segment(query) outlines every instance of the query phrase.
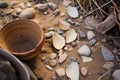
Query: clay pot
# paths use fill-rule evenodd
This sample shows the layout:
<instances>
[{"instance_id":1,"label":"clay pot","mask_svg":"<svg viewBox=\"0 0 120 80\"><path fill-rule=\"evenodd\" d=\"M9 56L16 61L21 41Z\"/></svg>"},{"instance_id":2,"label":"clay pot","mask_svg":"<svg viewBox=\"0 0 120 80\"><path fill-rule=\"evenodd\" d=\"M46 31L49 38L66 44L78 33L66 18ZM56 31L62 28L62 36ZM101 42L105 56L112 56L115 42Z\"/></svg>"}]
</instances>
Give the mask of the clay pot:
<instances>
[{"instance_id":1,"label":"clay pot","mask_svg":"<svg viewBox=\"0 0 120 80\"><path fill-rule=\"evenodd\" d=\"M36 57L40 52L39 52L41 49L43 45L44 37L43 29L38 25L34 22L29 20L24 20L20 19L22 20L16 20L11 22L7 24L1 29L0 34L0 44L1 48L2 48L7 51L11 53L17 57L21 60L30 60Z\"/></svg>"}]
</instances>

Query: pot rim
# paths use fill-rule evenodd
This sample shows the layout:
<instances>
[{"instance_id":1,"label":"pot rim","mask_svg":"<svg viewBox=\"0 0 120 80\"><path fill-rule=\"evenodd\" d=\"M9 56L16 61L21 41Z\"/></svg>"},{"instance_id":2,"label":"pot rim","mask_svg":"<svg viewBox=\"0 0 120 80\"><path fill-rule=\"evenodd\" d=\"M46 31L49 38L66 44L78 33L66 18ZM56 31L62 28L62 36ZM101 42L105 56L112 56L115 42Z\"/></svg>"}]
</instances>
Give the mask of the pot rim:
<instances>
[{"instance_id":1,"label":"pot rim","mask_svg":"<svg viewBox=\"0 0 120 80\"><path fill-rule=\"evenodd\" d=\"M15 20L8 23L4 25L4 26L0 31L1 32L4 28L5 27L12 23L20 21L26 21L30 22L34 24L38 27L39 27L39 28L41 32L39 33L41 33L41 37L39 41L36 46L32 49L24 52L18 52L10 51L12 54L17 56L20 55L18 56L23 56L31 53L35 51L39 46L39 45L43 43L44 39L44 33L42 27L39 26L36 22L26 19L18 19L20 20ZM2 49L2 46L1 47Z\"/></svg>"}]
</instances>

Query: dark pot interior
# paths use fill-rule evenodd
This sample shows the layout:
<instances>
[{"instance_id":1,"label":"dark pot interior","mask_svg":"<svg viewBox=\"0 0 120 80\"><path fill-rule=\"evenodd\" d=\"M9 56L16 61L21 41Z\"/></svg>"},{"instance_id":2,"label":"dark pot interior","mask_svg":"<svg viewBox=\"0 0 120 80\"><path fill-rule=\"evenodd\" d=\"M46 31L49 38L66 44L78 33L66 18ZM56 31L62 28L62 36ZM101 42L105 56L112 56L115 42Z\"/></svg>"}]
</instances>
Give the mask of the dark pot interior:
<instances>
[{"instance_id":1,"label":"dark pot interior","mask_svg":"<svg viewBox=\"0 0 120 80\"><path fill-rule=\"evenodd\" d=\"M25 20L18 20L14 21L5 25L5 27L1 30L0 35L1 40L0 41L1 47L14 54L15 53L19 53L23 54L25 52L32 51L30 50L35 50L37 47L42 46L43 36L43 32L42 28L41 28L35 23L31 21Z\"/></svg>"}]
</instances>

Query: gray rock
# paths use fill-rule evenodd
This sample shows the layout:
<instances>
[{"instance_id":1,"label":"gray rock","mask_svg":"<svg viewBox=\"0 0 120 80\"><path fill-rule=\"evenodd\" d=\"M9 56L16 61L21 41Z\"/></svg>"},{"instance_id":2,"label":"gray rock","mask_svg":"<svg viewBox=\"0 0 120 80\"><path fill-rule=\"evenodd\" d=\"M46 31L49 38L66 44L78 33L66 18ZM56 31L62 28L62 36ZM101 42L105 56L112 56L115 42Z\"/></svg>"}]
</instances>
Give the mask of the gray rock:
<instances>
[{"instance_id":1,"label":"gray rock","mask_svg":"<svg viewBox=\"0 0 120 80\"><path fill-rule=\"evenodd\" d=\"M113 66L113 62L106 62L103 66L103 68L108 70Z\"/></svg>"},{"instance_id":2,"label":"gray rock","mask_svg":"<svg viewBox=\"0 0 120 80\"><path fill-rule=\"evenodd\" d=\"M80 28L78 32L79 33L79 37L82 39L86 38L86 35Z\"/></svg>"},{"instance_id":3,"label":"gray rock","mask_svg":"<svg viewBox=\"0 0 120 80\"><path fill-rule=\"evenodd\" d=\"M48 5L46 4L36 4L34 8L37 10L46 11L48 10Z\"/></svg>"},{"instance_id":4,"label":"gray rock","mask_svg":"<svg viewBox=\"0 0 120 80\"><path fill-rule=\"evenodd\" d=\"M57 5L51 2L47 3L50 9L52 10L56 10L57 9Z\"/></svg>"},{"instance_id":5,"label":"gray rock","mask_svg":"<svg viewBox=\"0 0 120 80\"><path fill-rule=\"evenodd\" d=\"M79 16L78 11L76 7L68 6L67 9L68 15L73 18L77 18Z\"/></svg>"},{"instance_id":6,"label":"gray rock","mask_svg":"<svg viewBox=\"0 0 120 80\"><path fill-rule=\"evenodd\" d=\"M90 46L91 46L95 45L96 41L96 39L93 39L89 41Z\"/></svg>"},{"instance_id":7,"label":"gray rock","mask_svg":"<svg viewBox=\"0 0 120 80\"><path fill-rule=\"evenodd\" d=\"M90 56L91 50L90 52L90 48L86 45L84 45L78 49L78 54L82 56Z\"/></svg>"},{"instance_id":8,"label":"gray rock","mask_svg":"<svg viewBox=\"0 0 120 80\"><path fill-rule=\"evenodd\" d=\"M106 47L102 45L101 48L102 54L105 61L109 61L113 60L114 56L112 52Z\"/></svg>"},{"instance_id":9,"label":"gray rock","mask_svg":"<svg viewBox=\"0 0 120 80\"><path fill-rule=\"evenodd\" d=\"M57 33L59 34L63 34L64 32L64 31L57 27Z\"/></svg>"},{"instance_id":10,"label":"gray rock","mask_svg":"<svg viewBox=\"0 0 120 80\"><path fill-rule=\"evenodd\" d=\"M114 71L112 77L113 75L114 80L120 80L120 70L116 70Z\"/></svg>"},{"instance_id":11,"label":"gray rock","mask_svg":"<svg viewBox=\"0 0 120 80\"><path fill-rule=\"evenodd\" d=\"M94 38L95 36L94 32L93 31L89 31L88 30L87 35L88 40L90 40Z\"/></svg>"}]
</instances>

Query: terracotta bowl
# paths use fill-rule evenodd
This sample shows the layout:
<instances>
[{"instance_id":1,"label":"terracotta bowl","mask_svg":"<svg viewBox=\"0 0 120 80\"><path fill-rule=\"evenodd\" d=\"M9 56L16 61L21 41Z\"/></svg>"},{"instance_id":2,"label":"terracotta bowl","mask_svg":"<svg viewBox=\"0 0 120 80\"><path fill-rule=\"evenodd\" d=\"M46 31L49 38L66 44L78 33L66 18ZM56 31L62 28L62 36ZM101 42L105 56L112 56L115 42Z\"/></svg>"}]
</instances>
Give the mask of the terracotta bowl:
<instances>
[{"instance_id":1,"label":"terracotta bowl","mask_svg":"<svg viewBox=\"0 0 120 80\"><path fill-rule=\"evenodd\" d=\"M41 49L43 45L44 38L44 34L43 30L39 25L32 21L28 20L24 20L20 19L22 20L16 20L11 22L7 24L1 29L0 34L0 44L1 48L2 48L7 51L11 53L17 57L21 60L30 60L34 58L39 54Z\"/></svg>"}]
</instances>

